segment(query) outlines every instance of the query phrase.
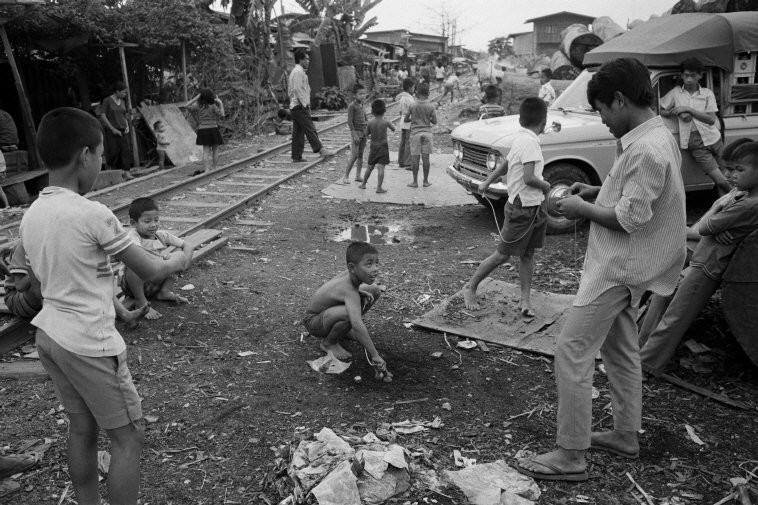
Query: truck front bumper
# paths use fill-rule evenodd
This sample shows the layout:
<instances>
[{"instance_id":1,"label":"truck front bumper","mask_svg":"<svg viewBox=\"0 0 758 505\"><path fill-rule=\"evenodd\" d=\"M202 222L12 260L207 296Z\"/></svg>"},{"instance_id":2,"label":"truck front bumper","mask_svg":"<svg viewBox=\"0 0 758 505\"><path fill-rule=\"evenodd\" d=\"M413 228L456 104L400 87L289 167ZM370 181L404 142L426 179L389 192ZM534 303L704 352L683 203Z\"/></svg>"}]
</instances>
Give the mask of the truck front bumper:
<instances>
[{"instance_id":1,"label":"truck front bumper","mask_svg":"<svg viewBox=\"0 0 758 505\"><path fill-rule=\"evenodd\" d=\"M469 192L475 194L487 197L491 199L503 199L507 198L508 193L506 184L502 182L497 182L490 185L485 193L481 193L478 188L479 184L484 180L479 180L460 172L455 165L451 165L446 168L446 173Z\"/></svg>"}]
</instances>

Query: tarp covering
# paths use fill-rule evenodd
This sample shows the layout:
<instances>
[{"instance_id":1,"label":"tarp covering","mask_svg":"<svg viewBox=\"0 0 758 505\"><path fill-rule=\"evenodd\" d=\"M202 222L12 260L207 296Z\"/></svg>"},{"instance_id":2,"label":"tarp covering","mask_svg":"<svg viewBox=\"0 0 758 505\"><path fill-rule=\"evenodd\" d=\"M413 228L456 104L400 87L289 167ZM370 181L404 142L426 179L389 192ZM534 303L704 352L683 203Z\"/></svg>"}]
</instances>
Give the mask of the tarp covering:
<instances>
[{"instance_id":1,"label":"tarp covering","mask_svg":"<svg viewBox=\"0 0 758 505\"><path fill-rule=\"evenodd\" d=\"M695 57L699 59L707 66L719 67L731 72L733 68L735 52L748 52L758 50L758 12L735 12L718 14L696 13L671 15L650 20L588 52L583 59L584 66L598 65L615 58L624 57L635 57L650 67L664 67L677 66L686 58Z\"/></svg>"}]
</instances>

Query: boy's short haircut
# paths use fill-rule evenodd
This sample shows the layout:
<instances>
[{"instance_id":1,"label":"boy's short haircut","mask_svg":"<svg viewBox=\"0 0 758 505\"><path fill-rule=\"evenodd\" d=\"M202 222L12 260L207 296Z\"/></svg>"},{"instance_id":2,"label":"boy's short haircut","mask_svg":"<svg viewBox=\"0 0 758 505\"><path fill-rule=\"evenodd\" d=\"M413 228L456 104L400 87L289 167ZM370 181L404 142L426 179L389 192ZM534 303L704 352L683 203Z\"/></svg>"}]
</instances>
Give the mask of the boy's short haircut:
<instances>
[{"instance_id":1,"label":"boy's short haircut","mask_svg":"<svg viewBox=\"0 0 758 505\"><path fill-rule=\"evenodd\" d=\"M461 73L459 72L455 72L455 75L458 77L460 77Z\"/></svg>"},{"instance_id":2,"label":"boy's short haircut","mask_svg":"<svg viewBox=\"0 0 758 505\"><path fill-rule=\"evenodd\" d=\"M415 82L412 78L408 77L406 77L403 81L402 86L404 91L409 92L413 87L415 83Z\"/></svg>"},{"instance_id":3,"label":"boy's short haircut","mask_svg":"<svg viewBox=\"0 0 758 505\"><path fill-rule=\"evenodd\" d=\"M144 197L133 200L129 207L129 216L134 222L138 221L142 214L148 211L158 211L159 209L157 203L153 199Z\"/></svg>"},{"instance_id":4,"label":"boy's short haircut","mask_svg":"<svg viewBox=\"0 0 758 505\"><path fill-rule=\"evenodd\" d=\"M616 91L620 92L632 103L639 107L652 107L654 102L652 87L649 72L646 66L637 59L627 57L612 60L604 63L591 79L587 88L587 99L593 109L596 101L608 106L612 103Z\"/></svg>"},{"instance_id":5,"label":"boy's short haircut","mask_svg":"<svg viewBox=\"0 0 758 505\"><path fill-rule=\"evenodd\" d=\"M384 115L386 111L386 105L384 101L385 100L377 99L372 102L371 107L372 114L376 116Z\"/></svg>"},{"instance_id":6,"label":"boy's short haircut","mask_svg":"<svg viewBox=\"0 0 758 505\"><path fill-rule=\"evenodd\" d=\"M704 65L699 59L695 58L688 58L682 61L680 68L682 73L687 71L694 72L701 74L704 70Z\"/></svg>"},{"instance_id":7,"label":"boy's short haircut","mask_svg":"<svg viewBox=\"0 0 758 505\"><path fill-rule=\"evenodd\" d=\"M733 156L734 161L747 161L749 164L752 170L758 170L758 142L750 142L742 145L737 149Z\"/></svg>"},{"instance_id":8,"label":"boy's short haircut","mask_svg":"<svg viewBox=\"0 0 758 505\"><path fill-rule=\"evenodd\" d=\"M751 138L743 137L732 142L725 147L722 152L721 155L722 160L726 162L730 162L736 159L740 151L742 146L749 143L754 142Z\"/></svg>"},{"instance_id":9,"label":"boy's short haircut","mask_svg":"<svg viewBox=\"0 0 758 505\"><path fill-rule=\"evenodd\" d=\"M299 62L308 57L308 55L305 50L299 49L294 52L294 59L296 64L301 63Z\"/></svg>"},{"instance_id":10,"label":"boy's short haircut","mask_svg":"<svg viewBox=\"0 0 758 505\"><path fill-rule=\"evenodd\" d=\"M158 125L162 124L162 121L160 120L156 120L153 124L153 128L154 130L157 129Z\"/></svg>"},{"instance_id":11,"label":"boy's short haircut","mask_svg":"<svg viewBox=\"0 0 758 505\"><path fill-rule=\"evenodd\" d=\"M48 170L55 170L65 167L71 163L84 147L88 147L93 153L103 141L103 129L99 121L93 116L79 109L68 107L61 107L52 110L43 117L39 126L36 139L38 156L44 166Z\"/></svg>"},{"instance_id":12,"label":"boy's short haircut","mask_svg":"<svg viewBox=\"0 0 758 505\"><path fill-rule=\"evenodd\" d=\"M113 91L116 92L126 90L127 88L126 84L122 81L116 81L113 86Z\"/></svg>"},{"instance_id":13,"label":"boy's short haircut","mask_svg":"<svg viewBox=\"0 0 758 505\"><path fill-rule=\"evenodd\" d=\"M492 84L490 84L485 87L484 93L485 91L485 96L488 100L489 99L497 98L499 94L497 86Z\"/></svg>"},{"instance_id":14,"label":"boy's short haircut","mask_svg":"<svg viewBox=\"0 0 758 505\"><path fill-rule=\"evenodd\" d=\"M521 126L525 128L537 126L541 124L545 121L547 113L547 106L544 100L537 97L528 97L521 102L519 109L519 122Z\"/></svg>"},{"instance_id":15,"label":"boy's short haircut","mask_svg":"<svg viewBox=\"0 0 758 505\"><path fill-rule=\"evenodd\" d=\"M545 68L541 70L541 74L549 80L553 79L552 78L552 72L550 68Z\"/></svg>"},{"instance_id":16,"label":"boy's short haircut","mask_svg":"<svg viewBox=\"0 0 758 505\"><path fill-rule=\"evenodd\" d=\"M347 247L346 254L346 264L358 264L366 254L378 254L378 250L372 245L366 242L357 241L352 243Z\"/></svg>"},{"instance_id":17,"label":"boy's short haircut","mask_svg":"<svg viewBox=\"0 0 758 505\"><path fill-rule=\"evenodd\" d=\"M358 83L356 83L353 88L353 93L357 93L356 94L361 90L365 89L365 88L362 84Z\"/></svg>"},{"instance_id":18,"label":"boy's short haircut","mask_svg":"<svg viewBox=\"0 0 758 505\"><path fill-rule=\"evenodd\" d=\"M416 94L422 97L428 97L429 95L429 86L426 82L419 84L416 89Z\"/></svg>"}]
</instances>

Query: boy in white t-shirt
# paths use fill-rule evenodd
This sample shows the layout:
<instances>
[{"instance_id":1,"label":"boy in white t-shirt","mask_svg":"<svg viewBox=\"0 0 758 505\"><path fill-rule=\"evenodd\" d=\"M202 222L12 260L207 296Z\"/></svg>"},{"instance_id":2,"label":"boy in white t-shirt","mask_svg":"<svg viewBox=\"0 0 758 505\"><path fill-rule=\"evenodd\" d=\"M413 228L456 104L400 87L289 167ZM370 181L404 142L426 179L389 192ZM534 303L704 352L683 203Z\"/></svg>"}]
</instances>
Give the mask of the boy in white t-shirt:
<instances>
[{"instance_id":1,"label":"boy in white t-shirt","mask_svg":"<svg viewBox=\"0 0 758 505\"><path fill-rule=\"evenodd\" d=\"M552 78L552 72L549 68L541 69L539 80L540 78L541 87L537 96L541 99L546 103L548 107L555 101L556 97L556 93L553 87L551 82Z\"/></svg>"},{"instance_id":2,"label":"boy in white t-shirt","mask_svg":"<svg viewBox=\"0 0 758 505\"><path fill-rule=\"evenodd\" d=\"M99 504L97 452L98 426L106 430L111 443L111 462L108 480L109 503L136 505L139 489L139 463L143 440L141 401L127 367L125 342L115 327L114 284L109 256L113 256L149 280L159 279L186 268L191 259L192 250L176 253L165 259L150 254L132 241L114 214L106 206L79 196L90 191L101 169L103 150L103 131L98 121L89 114L75 108L57 108L43 116L37 135L37 149L43 165L48 168L50 186L44 189L23 217L20 230L29 265L39 279L44 302L42 310L31 322L38 328L36 339L41 362L52 379L56 393L69 418L68 469L78 504Z\"/></svg>"},{"instance_id":3,"label":"boy in white t-shirt","mask_svg":"<svg viewBox=\"0 0 758 505\"><path fill-rule=\"evenodd\" d=\"M520 256L519 275L521 296L518 309L523 317L531 318L535 316L530 300L534 249L542 247L546 232L547 216L544 204L546 194L550 189L550 184L541 177L544 163L538 135L543 132L547 119L547 105L537 96L524 99L520 106L520 129L507 156L479 186L479 192L483 195L491 183L505 173L509 199L504 210L504 221L497 250L481 263L472 277L463 289L464 303L469 310L479 310L476 293L479 283L499 266L505 263L511 255Z\"/></svg>"}]
</instances>

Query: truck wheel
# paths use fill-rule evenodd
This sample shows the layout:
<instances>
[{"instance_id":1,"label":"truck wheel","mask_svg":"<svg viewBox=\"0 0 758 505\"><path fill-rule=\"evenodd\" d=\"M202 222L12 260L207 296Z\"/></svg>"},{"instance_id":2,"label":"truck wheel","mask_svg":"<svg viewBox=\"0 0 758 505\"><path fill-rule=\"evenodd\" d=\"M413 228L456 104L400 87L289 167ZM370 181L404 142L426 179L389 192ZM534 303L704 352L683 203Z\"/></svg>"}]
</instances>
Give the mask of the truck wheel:
<instances>
[{"instance_id":1,"label":"truck wheel","mask_svg":"<svg viewBox=\"0 0 758 505\"><path fill-rule=\"evenodd\" d=\"M588 184L592 184L587 174L577 166L564 162L552 163L543 170L543 178L549 182L552 188L570 187L573 183L578 182ZM581 225L584 220L574 220L548 213L547 234L561 234L574 230L575 225Z\"/></svg>"}]
</instances>

